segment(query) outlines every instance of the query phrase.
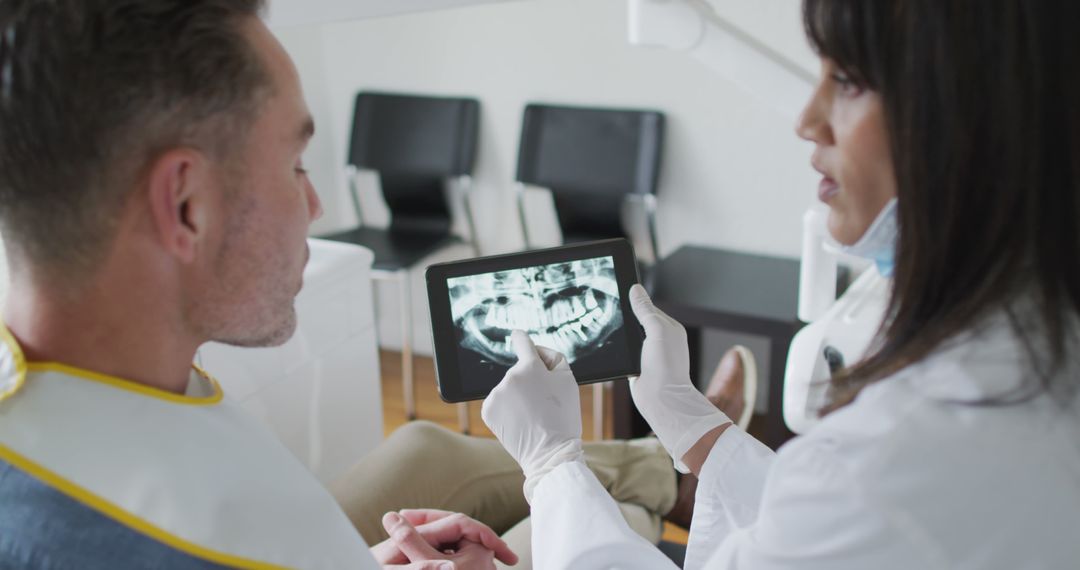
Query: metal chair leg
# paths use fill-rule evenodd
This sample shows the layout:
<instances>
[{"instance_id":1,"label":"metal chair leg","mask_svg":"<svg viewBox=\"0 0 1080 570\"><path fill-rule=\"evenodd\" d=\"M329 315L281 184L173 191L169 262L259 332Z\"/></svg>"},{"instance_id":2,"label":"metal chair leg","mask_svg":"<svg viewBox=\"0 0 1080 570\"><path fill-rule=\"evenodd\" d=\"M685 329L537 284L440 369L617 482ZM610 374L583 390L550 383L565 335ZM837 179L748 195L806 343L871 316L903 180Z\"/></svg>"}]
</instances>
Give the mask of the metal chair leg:
<instances>
[{"instance_id":1,"label":"metal chair leg","mask_svg":"<svg viewBox=\"0 0 1080 570\"><path fill-rule=\"evenodd\" d=\"M415 400L412 352L412 328L410 279L408 269L403 269L397 273L401 282L400 293L400 303L402 334L402 370L403 398L406 418L410 421L417 419Z\"/></svg>"},{"instance_id":2,"label":"metal chair leg","mask_svg":"<svg viewBox=\"0 0 1080 570\"><path fill-rule=\"evenodd\" d=\"M603 419L604 405L604 389L605 383L597 383L593 385L593 435L595 441L600 441L604 439L603 429L604 423Z\"/></svg>"},{"instance_id":3,"label":"metal chair leg","mask_svg":"<svg viewBox=\"0 0 1080 570\"><path fill-rule=\"evenodd\" d=\"M471 432L471 427L468 402L462 402L457 404L458 410L458 414L459 426L462 433L467 435Z\"/></svg>"}]
</instances>

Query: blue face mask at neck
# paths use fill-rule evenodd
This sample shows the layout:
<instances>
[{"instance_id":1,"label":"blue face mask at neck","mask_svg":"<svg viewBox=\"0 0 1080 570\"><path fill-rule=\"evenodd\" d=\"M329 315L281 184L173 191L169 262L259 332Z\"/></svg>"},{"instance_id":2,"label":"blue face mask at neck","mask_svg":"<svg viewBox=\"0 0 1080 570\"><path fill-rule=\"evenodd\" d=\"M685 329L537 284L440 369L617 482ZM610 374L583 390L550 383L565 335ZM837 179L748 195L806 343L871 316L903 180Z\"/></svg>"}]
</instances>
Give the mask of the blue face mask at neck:
<instances>
[{"instance_id":1,"label":"blue face mask at neck","mask_svg":"<svg viewBox=\"0 0 1080 570\"><path fill-rule=\"evenodd\" d=\"M874 261L880 274L885 277L892 277L895 264L895 252L898 235L898 230L896 216L896 207L897 201L894 197L881 211L867 230L857 242L849 246L841 246L840 250L846 254L864 258Z\"/></svg>"}]
</instances>

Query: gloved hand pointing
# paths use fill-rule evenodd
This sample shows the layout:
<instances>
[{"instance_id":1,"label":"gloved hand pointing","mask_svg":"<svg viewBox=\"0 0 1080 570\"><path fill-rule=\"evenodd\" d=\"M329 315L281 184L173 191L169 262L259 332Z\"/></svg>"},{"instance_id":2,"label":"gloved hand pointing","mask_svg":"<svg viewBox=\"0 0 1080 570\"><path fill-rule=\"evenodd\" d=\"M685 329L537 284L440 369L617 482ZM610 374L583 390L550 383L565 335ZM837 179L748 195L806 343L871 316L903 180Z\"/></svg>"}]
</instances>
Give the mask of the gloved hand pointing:
<instances>
[{"instance_id":1,"label":"gloved hand pointing","mask_svg":"<svg viewBox=\"0 0 1080 570\"><path fill-rule=\"evenodd\" d=\"M581 434L582 426L579 390L568 363L563 355L553 350L535 346L526 333L516 330L511 335L512 346L519 359L482 404L482 418L504 447L523 469L526 479L524 488L526 499L531 501L532 492L543 475L563 463L582 460Z\"/></svg>"},{"instance_id":2,"label":"gloved hand pointing","mask_svg":"<svg viewBox=\"0 0 1080 570\"><path fill-rule=\"evenodd\" d=\"M634 285L629 292L631 306L646 335L642 351L641 376L630 380L631 394L635 405L673 459L675 467L683 473L690 471L683 461L683 457L706 433L732 421L721 412L692 384L689 373L689 354L686 332L682 325L655 307L642 285Z\"/></svg>"}]
</instances>

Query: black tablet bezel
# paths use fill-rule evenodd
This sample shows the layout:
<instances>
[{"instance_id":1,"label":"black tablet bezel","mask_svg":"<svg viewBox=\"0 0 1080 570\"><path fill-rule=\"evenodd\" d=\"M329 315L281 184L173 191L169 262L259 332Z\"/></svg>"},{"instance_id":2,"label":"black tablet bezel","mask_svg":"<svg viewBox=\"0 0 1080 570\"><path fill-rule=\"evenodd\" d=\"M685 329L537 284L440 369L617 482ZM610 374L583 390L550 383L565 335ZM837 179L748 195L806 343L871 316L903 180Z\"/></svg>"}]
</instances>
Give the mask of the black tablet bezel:
<instances>
[{"instance_id":1,"label":"black tablet bezel","mask_svg":"<svg viewBox=\"0 0 1080 570\"><path fill-rule=\"evenodd\" d=\"M631 245L626 239L611 239L538 250L477 258L461 261L433 264L426 269L426 278L435 361L436 380L440 396L445 402L452 403L484 399L491 389L472 392L464 391L458 360L458 348L456 342L445 342L455 337L447 279L464 276L608 256L613 257L624 322L623 333L630 360L625 367L614 367L599 377L577 378L578 383L582 385L640 375L640 357L644 334L629 304L629 288L639 281L636 259Z\"/></svg>"}]
</instances>

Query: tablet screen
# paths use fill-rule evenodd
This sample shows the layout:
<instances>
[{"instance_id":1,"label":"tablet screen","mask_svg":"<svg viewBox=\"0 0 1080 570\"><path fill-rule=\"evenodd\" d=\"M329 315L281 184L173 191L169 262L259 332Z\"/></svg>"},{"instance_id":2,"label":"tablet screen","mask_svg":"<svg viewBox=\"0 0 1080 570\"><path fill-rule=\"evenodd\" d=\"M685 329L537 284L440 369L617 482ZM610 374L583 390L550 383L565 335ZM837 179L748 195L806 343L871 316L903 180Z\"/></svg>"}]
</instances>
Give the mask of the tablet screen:
<instances>
[{"instance_id":1,"label":"tablet screen","mask_svg":"<svg viewBox=\"0 0 1080 570\"><path fill-rule=\"evenodd\" d=\"M434 306L433 319L436 349L442 348L442 357L438 359L440 390L446 390L451 383L454 391L473 397L482 397L495 386L518 360L510 340L512 330L524 330L536 345L550 348L564 354L579 382L609 379L633 369L639 357L628 331L627 304L623 291L635 280L623 274L621 283L615 255L600 248L592 248L593 255L584 255L577 259L566 259L576 251L568 248L559 260L535 254L516 254L513 259L477 262L473 273L465 266L459 266L437 277L449 318L438 316L444 310ZM443 304L432 298L433 306ZM622 271L633 273L633 266Z\"/></svg>"}]
</instances>

